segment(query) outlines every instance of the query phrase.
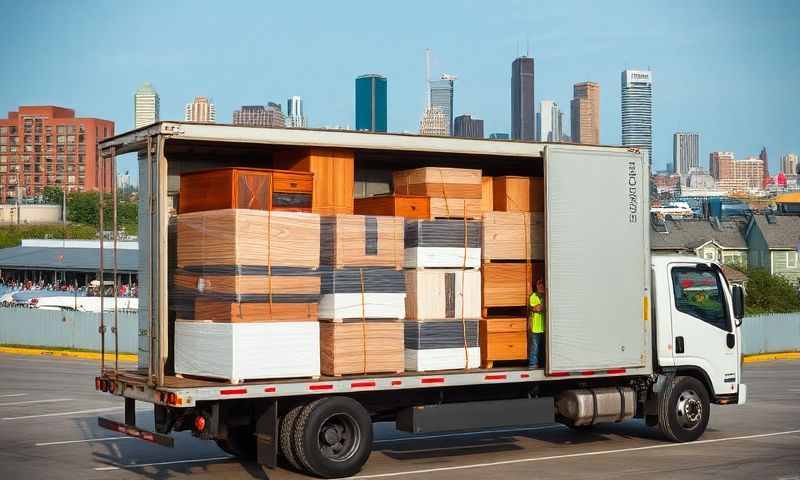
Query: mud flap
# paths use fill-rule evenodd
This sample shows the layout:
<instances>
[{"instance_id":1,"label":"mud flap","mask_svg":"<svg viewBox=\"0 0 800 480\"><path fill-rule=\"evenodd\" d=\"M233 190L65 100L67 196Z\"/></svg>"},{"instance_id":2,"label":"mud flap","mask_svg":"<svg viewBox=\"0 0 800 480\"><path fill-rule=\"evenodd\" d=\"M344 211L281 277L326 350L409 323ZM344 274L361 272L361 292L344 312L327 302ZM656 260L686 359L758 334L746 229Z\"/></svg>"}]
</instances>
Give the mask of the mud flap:
<instances>
[{"instance_id":1,"label":"mud flap","mask_svg":"<svg viewBox=\"0 0 800 480\"><path fill-rule=\"evenodd\" d=\"M277 401L271 401L257 419L255 433L257 441L257 462L271 469L276 467L277 463L278 446L277 442L278 436L278 428Z\"/></svg>"}]
</instances>

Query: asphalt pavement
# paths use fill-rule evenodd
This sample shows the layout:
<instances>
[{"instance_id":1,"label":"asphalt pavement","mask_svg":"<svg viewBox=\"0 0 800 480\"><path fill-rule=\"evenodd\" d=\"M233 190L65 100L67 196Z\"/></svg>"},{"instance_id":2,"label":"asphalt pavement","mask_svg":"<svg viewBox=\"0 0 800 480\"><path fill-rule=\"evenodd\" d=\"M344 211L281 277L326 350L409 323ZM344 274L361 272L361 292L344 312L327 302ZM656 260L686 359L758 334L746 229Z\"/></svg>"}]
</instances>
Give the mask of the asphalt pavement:
<instances>
[{"instance_id":1,"label":"asphalt pavement","mask_svg":"<svg viewBox=\"0 0 800 480\"><path fill-rule=\"evenodd\" d=\"M713 406L709 428L701 440L690 444L669 443L639 421L597 427L589 432L574 432L560 425L418 436L395 431L392 424L376 424L374 452L358 478L445 479L617 479L751 479L800 480L800 361L774 361L746 365L744 375L750 393L747 406ZM0 355L0 479L39 478L76 480L85 478L138 479L196 478L273 479L303 478L297 474L279 469L271 471L230 457L211 442L198 440L186 433L175 434L176 446L171 449L124 437L97 427L97 415L123 420L123 400L94 390L93 380L99 368L96 362L63 358ZM137 418L142 428L153 429L152 407L142 403Z\"/></svg>"}]
</instances>

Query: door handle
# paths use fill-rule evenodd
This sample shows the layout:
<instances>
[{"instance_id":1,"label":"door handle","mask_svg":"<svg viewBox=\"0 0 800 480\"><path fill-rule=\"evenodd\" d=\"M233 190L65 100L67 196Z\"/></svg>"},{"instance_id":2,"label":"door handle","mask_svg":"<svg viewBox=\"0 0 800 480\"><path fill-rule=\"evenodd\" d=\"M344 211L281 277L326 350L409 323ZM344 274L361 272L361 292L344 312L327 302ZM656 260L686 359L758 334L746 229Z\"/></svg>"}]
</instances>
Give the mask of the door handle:
<instances>
[{"instance_id":1,"label":"door handle","mask_svg":"<svg viewBox=\"0 0 800 480\"><path fill-rule=\"evenodd\" d=\"M685 349L684 342L684 337L680 336L679 336L675 338L675 353L680 354L684 353Z\"/></svg>"},{"instance_id":2,"label":"door handle","mask_svg":"<svg viewBox=\"0 0 800 480\"><path fill-rule=\"evenodd\" d=\"M728 333L726 336L726 343L728 348L734 348L736 344L735 335L732 333Z\"/></svg>"}]
</instances>

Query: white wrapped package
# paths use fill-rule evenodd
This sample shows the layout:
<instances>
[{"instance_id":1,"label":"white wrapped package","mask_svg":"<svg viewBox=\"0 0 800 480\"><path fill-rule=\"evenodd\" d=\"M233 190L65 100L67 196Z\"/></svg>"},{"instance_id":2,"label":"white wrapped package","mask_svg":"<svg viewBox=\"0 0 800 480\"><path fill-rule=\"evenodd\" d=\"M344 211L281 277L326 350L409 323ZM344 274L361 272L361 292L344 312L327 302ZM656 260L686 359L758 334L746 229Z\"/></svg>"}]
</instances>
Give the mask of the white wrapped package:
<instances>
[{"instance_id":1,"label":"white wrapped package","mask_svg":"<svg viewBox=\"0 0 800 480\"><path fill-rule=\"evenodd\" d=\"M180 374L225 379L237 383L244 380L304 377L318 377L320 373L320 341L319 324L315 321L293 322L223 323L177 320L175 324L175 373Z\"/></svg>"},{"instance_id":2,"label":"white wrapped package","mask_svg":"<svg viewBox=\"0 0 800 480\"><path fill-rule=\"evenodd\" d=\"M319 307L319 319L356 319L360 318L373 319L405 319L405 307L406 293L400 293L345 293L321 295Z\"/></svg>"},{"instance_id":3,"label":"white wrapped package","mask_svg":"<svg viewBox=\"0 0 800 480\"><path fill-rule=\"evenodd\" d=\"M405 349L405 367L407 371L416 371L421 372L439 370L464 369L478 368L480 365L480 347L474 347L464 348L455 348L427 349L421 350Z\"/></svg>"}]
</instances>

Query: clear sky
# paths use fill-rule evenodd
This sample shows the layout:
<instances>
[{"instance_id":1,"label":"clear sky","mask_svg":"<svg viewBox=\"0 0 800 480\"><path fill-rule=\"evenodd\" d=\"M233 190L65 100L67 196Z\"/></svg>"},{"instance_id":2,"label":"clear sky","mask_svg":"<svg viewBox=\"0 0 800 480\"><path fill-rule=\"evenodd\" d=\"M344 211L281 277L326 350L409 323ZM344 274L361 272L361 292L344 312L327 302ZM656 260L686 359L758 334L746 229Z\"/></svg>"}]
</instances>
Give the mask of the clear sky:
<instances>
[{"instance_id":1,"label":"clear sky","mask_svg":"<svg viewBox=\"0 0 800 480\"><path fill-rule=\"evenodd\" d=\"M0 113L16 109L18 105L51 104L75 108L79 115L114 120L118 133L133 127L133 93L145 80L153 83L161 97L161 119L182 119L184 105L198 95L210 96L216 104L218 122L231 123L233 110L243 104L285 103L289 95L301 95L312 127L354 125L354 80L359 74L377 72L388 76L389 131L417 131L424 104L425 48L432 48L434 76L444 72L456 75L455 114L468 113L485 120L485 133L510 131L510 77L513 58L528 51L535 59L535 100L553 99L568 113L573 83L592 79L601 85L601 142L607 144L620 144L620 72L627 67L654 70L654 167L661 170L672 157L672 134L677 131L698 131L701 135L701 165L707 167L709 151L734 151L738 158L757 154L763 145L768 149L772 174L777 172L779 156L800 149L800 1L557 1L411 1L394 2L220 1L36 1L2 0L4 62L0 68ZM133 160L126 159L121 168L133 168Z\"/></svg>"}]
</instances>

